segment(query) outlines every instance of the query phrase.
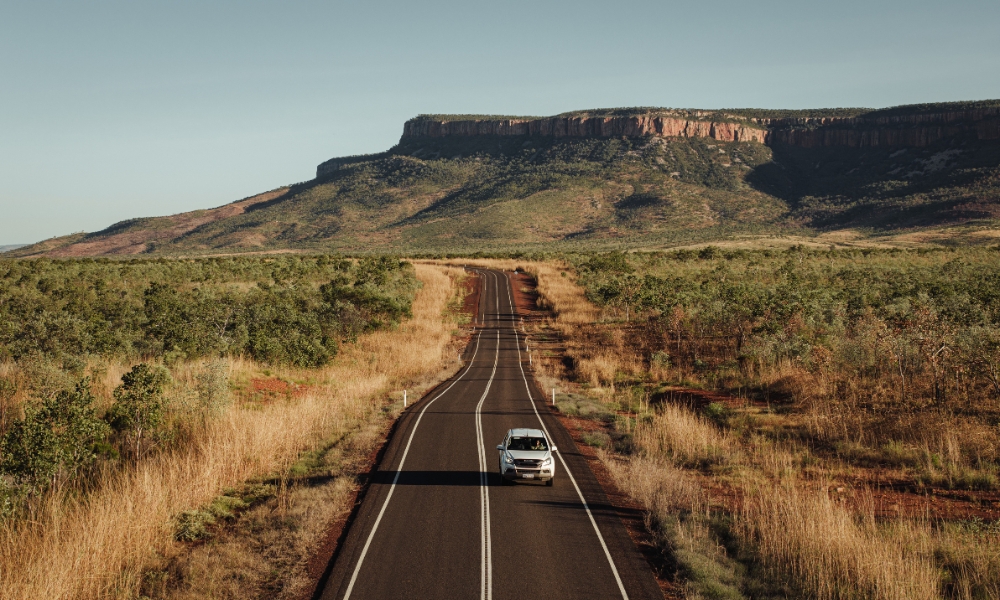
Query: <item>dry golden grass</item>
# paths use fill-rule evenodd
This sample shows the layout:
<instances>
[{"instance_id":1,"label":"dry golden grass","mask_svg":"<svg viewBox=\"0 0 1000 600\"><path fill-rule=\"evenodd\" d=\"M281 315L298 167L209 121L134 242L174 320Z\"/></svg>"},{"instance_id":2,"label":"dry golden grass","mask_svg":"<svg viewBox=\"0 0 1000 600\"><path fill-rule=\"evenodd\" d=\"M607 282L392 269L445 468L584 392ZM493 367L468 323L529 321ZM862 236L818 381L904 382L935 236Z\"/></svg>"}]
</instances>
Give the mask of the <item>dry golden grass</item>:
<instances>
[{"instance_id":1,"label":"dry golden grass","mask_svg":"<svg viewBox=\"0 0 1000 600\"><path fill-rule=\"evenodd\" d=\"M218 600L239 599L266 595L280 599L300 599L309 595L316 582L308 568L329 531L329 525L347 516L352 507L351 499L357 487L357 475L369 468L368 460L381 441L389 421L397 416L397 412L372 408L355 428L333 433L330 444L324 443L317 456L312 453L292 467L288 479L279 482L276 496L241 513L237 519L217 524L206 543L176 543L149 564L143 578L143 592L150 597L162 600L181 600L210 597Z\"/></svg>"},{"instance_id":2,"label":"dry golden grass","mask_svg":"<svg viewBox=\"0 0 1000 600\"><path fill-rule=\"evenodd\" d=\"M560 261L545 262L508 259L462 259L441 261L421 261L430 264L445 264L453 266L468 265L510 271L520 268L534 277L538 285L539 301L543 308L549 308L558 318L557 323L561 326L591 323L597 318L598 310L586 299L583 289L575 283L575 275L568 265Z\"/></svg>"},{"instance_id":3,"label":"dry golden grass","mask_svg":"<svg viewBox=\"0 0 1000 600\"><path fill-rule=\"evenodd\" d=\"M821 491L799 478L794 455L787 448L758 438L745 443L686 408L667 404L635 432L634 439L639 454L625 459L625 465L611 468L621 488L647 507L671 551L695 560L690 553L710 547L711 534L705 525L698 527L696 518L678 518L678 514L696 515L707 508L706 500L684 468L703 469L722 463L731 468L727 480L740 502L723 507L736 512L733 530L743 547L751 551L775 581L787 581L802 594L819 599L849 598L914 599L939 597L939 574L929 557L931 548L926 542L928 523L897 524L894 528L877 525L869 502L860 511L832 500L825 489Z\"/></svg>"},{"instance_id":4,"label":"dry golden grass","mask_svg":"<svg viewBox=\"0 0 1000 600\"><path fill-rule=\"evenodd\" d=\"M669 460L677 465L696 467L727 462L736 462L741 452L737 442L702 417L685 408L671 404L665 404L653 415L649 424L637 427L633 437L637 445L649 456Z\"/></svg>"},{"instance_id":5,"label":"dry golden grass","mask_svg":"<svg viewBox=\"0 0 1000 600\"><path fill-rule=\"evenodd\" d=\"M760 561L776 579L789 579L811 598L824 599L855 598L895 600L917 600L939 598L939 573L929 558L931 547L919 543L923 536L915 533L927 529L926 524L899 524L893 527L878 526L870 509L859 513L831 500L826 491L807 493L795 485L771 486L746 491L735 529L745 542L753 547Z\"/></svg>"},{"instance_id":6,"label":"dry golden grass","mask_svg":"<svg viewBox=\"0 0 1000 600\"><path fill-rule=\"evenodd\" d=\"M647 508L651 514L662 516L684 513L700 514L709 509L709 501L703 492L699 483L688 473L667 461L651 458L647 455L637 456L628 460L618 460L604 451L598 454L606 464L620 489Z\"/></svg>"},{"instance_id":7,"label":"dry golden grass","mask_svg":"<svg viewBox=\"0 0 1000 600\"><path fill-rule=\"evenodd\" d=\"M133 469L107 474L92 493L81 498L71 493L56 493L28 519L4 523L0 532L0 599L75 599L135 597L142 566L171 540L171 516L207 503L225 487L286 468L301 453L334 430L345 428L377 404L385 401L386 392L437 372L449 361L457 368L457 358L446 354L452 326L442 315L460 272L419 264L416 273L423 284L413 305L413 317L395 330L375 332L346 347L328 367L307 373L312 380L322 382L300 398L232 408L207 424L201 434L180 450L161 453ZM247 376L260 368L246 361L232 361L233 376ZM307 374L286 368L280 374L293 379Z\"/></svg>"},{"instance_id":8,"label":"dry golden grass","mask_svg":"<svg viewBox=\"0 0 1000 600\"><path fill-rule=\"evenodd\" d=\"M547 263L534 263L524 268L535 277L538 284L537 290L542 300L543 307L550 307L558 319L558 324L569 326L592 323L597 319L598 311L586 298L583 289L575 283L575 275L563 265L554 266Z\"/></svg>"},{"instance_id":9,"label":"dry golden grass","mask_svg":"<svg viewBox=\"0 0 1000 600\"><path fill-rule=\"evenodd\" d=\"M982 598L1000 598L1000 554L997 550L1000 546L1000 528L995 523L991 526L979 521L974 527L947 527L916 532L923 538L920 543L934 548L935 557L948 566L956 575L948 584L950 596L962 600L976 600Z\"/></svg>"}]
</instances>

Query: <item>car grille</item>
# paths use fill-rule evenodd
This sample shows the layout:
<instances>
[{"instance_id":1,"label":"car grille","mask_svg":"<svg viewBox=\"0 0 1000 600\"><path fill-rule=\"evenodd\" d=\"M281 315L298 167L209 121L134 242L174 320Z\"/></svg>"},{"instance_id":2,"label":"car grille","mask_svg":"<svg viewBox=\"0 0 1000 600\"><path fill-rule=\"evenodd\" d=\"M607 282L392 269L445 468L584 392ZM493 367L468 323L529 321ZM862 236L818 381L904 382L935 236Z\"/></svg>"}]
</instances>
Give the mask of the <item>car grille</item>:
<instances>
[{"instance_id":1,"label":"car grille","mask_svg":"<svg viewBox=\"0 0 1000 600\"><path fill-rule=\"evenodd\" d=\"M537 468L541 464L541 460L529 459L515 459L514 464L518 467L522 467Z\"/></svg>"}]
</instances>

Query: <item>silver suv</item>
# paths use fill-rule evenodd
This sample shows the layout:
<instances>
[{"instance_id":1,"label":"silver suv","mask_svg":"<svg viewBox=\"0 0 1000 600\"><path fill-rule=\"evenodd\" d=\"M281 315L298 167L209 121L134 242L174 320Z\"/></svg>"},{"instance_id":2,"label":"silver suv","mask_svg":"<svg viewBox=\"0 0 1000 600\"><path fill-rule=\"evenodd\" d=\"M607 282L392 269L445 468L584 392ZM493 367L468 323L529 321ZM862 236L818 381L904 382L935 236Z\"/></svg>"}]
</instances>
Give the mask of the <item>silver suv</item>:
<instances>
[{"instance_id":1,"label":"silver suv","mask_svg":"<svg viewBox=\"0 0 1000 600\"><path fill-rule=\"evenodd\" d=\"M502 444L498 445L496 449L500 452L499 461L499 469L502 484L518 480L535 480L542 481L551 487L555 471L555 464L552 454L558 449L550 443L543 431L536 429L511 429L507 433Z\"/></svg>"}]
</instances>

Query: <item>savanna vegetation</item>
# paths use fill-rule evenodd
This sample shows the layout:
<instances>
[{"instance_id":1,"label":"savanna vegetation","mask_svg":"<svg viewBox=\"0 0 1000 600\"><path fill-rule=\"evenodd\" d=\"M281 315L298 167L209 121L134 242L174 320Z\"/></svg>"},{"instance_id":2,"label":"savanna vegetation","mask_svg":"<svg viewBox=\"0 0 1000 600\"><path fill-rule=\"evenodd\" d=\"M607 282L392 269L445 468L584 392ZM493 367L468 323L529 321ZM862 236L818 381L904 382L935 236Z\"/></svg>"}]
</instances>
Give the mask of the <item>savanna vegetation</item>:
<instances>
[{"instance_id":1,"label":"savanna vegetation","mask_svg":"<svg viewBox=\"0 0 1000 600\"><path fill-rule=\"evenodd\" d=\"M83 259L75 261L0 261L0 360L23 360L38 356L72 365L75 359L89 356L150 357L172 360L218 355L242 355L260 361L310 367L321 366L336 354L338 343L406 317L417 285L411 268L395 260L372 258L356 264L346 260L321 256L276 258L217 258L198 260L120 261Z\"/></svg>"},{"instance_id":2,"label":"savanna vegetation","mask_svg":"<svg viewBox=\"0 0 1000 600\"><path fill-rule=\"evenodd\" d=\"M397 411L392 395L405 386L418 393L458 365L451 345L461 303L457 295L463 272L381 258L349 260L326 256L276 256L170 260L0 261L0 598L183 597L187 590L213 585L215 597L242 597L256 585L295 594L307 588L306 565L331 520L348 508L356 473ZM225 538L226 524L256 510L271 514L278 503L282 517L257 522L252 534L267 535L269 556L281 556L288 568L276 575L260 555L251 535L238 536L241 548L191 570L183 562L203 541ZM237 589L217 586L223 580L241 581ZM310 481L317 471L340 476Z\"/></svg>"},{"instance_id":3,"label":"savanna vegetation","mask_svg":"<svg viewBox=\"0 0 1000 600\"><path fill-rule=\"evenodd\" d=\"M602 426L581 428L581 440L596 447L620 487L648 509L647 522L665 555L665 577L675 580L678 594L695 598L994 598L1000 596L1000 520L1000 389L996 384L1000 353L1000 262L994 249L911 251L822 251L793 248L787 251L728 251L707 247L697 251L566 256L563 265L520 263L537 277L541 300L552 307L556 318L536 326L531 338L544 384L562 388L557 404L568 417L597 420Z\"/></svg>"}]
</instances>

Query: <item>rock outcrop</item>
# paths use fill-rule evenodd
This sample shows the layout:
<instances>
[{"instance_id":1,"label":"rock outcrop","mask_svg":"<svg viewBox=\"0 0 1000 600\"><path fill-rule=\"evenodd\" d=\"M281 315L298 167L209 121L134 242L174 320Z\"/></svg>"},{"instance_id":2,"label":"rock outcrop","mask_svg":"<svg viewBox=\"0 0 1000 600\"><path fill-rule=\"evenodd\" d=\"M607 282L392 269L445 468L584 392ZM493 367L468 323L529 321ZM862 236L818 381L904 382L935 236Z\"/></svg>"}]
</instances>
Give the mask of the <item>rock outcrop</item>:
<instances>
[{"instance_id":1,"label":"rock outcrop","mask_svg":"<svg viewBox=\"0 0 1000 600\"><path fill-rule=\"evenodd\" d=\"M559 138L572 137L645 137L649 136L670 137L702 137L731 142L748 141L764 142L767 133L766 129L756 124L679 118L649 115L598 117L554 117L539 119L453 120L412 119L404 124L403 138L488 135L511 136L546 136Z\"/></svg>"},{"instance_id":2,"label":"rock outcrop","mask_svg":"<svg viewBox=\"0 0 1000 600\"><path fill-rule=\"evenodd\" d=\"M721 112L695 111L686 115L649 113L624 116L563 116L516 119L446 119L421 117L405 122L402 140L425 137L438 138L453 136L539 136L559 138L586 137L671 137L706 138L727 142L758 142L768 144L785 144L808 148L828 146L869 147L899 146L924 147L946 138L965 136L981 140L1000 140L1000 107L900 114L889 111L875 111L855 117L752 118L729 115Z\"/></svg>"},{"instance_id":3,"label":"rock outcrop","mask_svg":"<svg viewBox=\"0 0 1000 600\"><path fill-rule=\"evenodd\" d=\"M750 119L755 123L768 128L767 143L782 143L803 147L842 146L857 147L899 146L924 147L946 138L966 135L981 140L1000 140L1000 108L977 109L910 114L880 115L876 112L870 115L844 118L762 119Z\"/></svg>"}]
</instances>

